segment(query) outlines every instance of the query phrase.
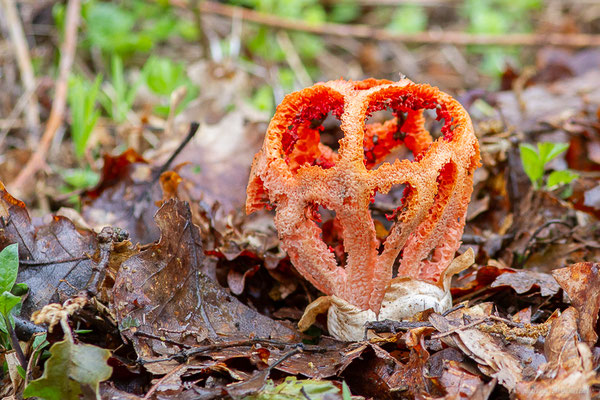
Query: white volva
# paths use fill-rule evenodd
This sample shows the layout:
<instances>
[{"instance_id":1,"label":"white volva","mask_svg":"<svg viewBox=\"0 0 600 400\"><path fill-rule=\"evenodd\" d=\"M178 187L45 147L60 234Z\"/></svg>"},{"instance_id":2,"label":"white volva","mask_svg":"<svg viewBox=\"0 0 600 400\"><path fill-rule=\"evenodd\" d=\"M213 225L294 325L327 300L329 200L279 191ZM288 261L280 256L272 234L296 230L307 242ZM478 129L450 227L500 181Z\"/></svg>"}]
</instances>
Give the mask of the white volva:
<instances>
[{"instance_id":1,"label":"white volva","mask_svg":"<svg viewBox=\"0 0 600 400\"><path fill-rule=\"evenodd\" d=\"M359 341L365 339L365 323L369 321L387 320L401 321L412 317L417 313L431 308L436 312L441 313L451 308L452 302L450 291L450 284L452 276L470 266L474 261L474 253L470 247L466 252L453 260L449 267L445 270L440 279L441 286L414 279L401 278L393 280L386 293L378 316L371 310L362 310L335 295L320 297L308 306L299 324L300 331L306 330L315 320L317 315L327 310L328 320L328 329L331 335L339 340L350 341Z\"/></svg>"}]
</instances>

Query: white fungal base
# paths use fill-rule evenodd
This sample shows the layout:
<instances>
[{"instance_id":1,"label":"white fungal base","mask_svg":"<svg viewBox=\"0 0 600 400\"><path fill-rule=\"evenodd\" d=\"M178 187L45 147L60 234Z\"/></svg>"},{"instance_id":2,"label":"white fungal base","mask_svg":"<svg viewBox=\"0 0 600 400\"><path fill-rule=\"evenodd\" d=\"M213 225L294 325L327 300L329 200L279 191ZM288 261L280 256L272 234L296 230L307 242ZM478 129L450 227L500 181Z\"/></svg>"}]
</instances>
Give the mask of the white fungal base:
<instances>
[{"instance_id":1,"label":"white fungal base","mask_svg":"<svg viewBox=\"0 0 600 400\"><path fill-rule=\"evenodd\" d=\"M452 307L452 300L450 292L450 282L453 275L465 269L473 263L474 252L470 249L454 260L441 277L439 286L419 280L406 278L393 280L384 297L378 316L371 310L362 310L335 295L319 297L307 307L303 316L298 325L301 331L306 330L316 320L316 316L327 311L329 333L338 340L349 341L359 341L365 338L365 323L369 321L380 321L388 319L398 321L409 319L418 313L432 308L435 312L442 313Z\"/></svg>"},{"instance_id":2,"label":"white fungal base","mask_svg":"<svg viewBox=\"0 0 600 400\"><path fill-rule=\"evenodd\" d=\"M371 310L361 310L346 301L335 296L330 296L330 306L328 310L328 329L331 335L340 340L349 341L359 341L365 339L365 322L387 320L399 321L411 318L417 313L424 311L430 308L439 313L446 311L452 306L452 299L449 291L445 291L436 285L416 280L405 280L392 284L386 293L378 316Z\"/></svg>"}]
</instances>

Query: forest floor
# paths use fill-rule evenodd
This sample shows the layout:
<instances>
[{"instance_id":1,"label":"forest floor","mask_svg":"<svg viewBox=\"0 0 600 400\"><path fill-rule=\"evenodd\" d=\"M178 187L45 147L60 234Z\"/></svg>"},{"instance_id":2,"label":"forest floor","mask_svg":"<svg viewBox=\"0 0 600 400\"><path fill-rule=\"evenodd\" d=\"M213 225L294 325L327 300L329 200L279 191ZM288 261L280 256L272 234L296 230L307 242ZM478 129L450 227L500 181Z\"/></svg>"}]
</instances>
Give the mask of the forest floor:
<instances>
[{"instance_id":1,"label":"forest floor","mask_svg":"<svg viewBox=\"0 0 600 400\"><path fill-rule=\"evenodd\" d=\"M502 40L467 31L450 1L425 9L429 28L449 10L454 30L464 34L440 40L432 29L418 32L376 31L370 40L361 28L381 17L378 7L363 4L363 14L333 20L310 36L310 25L290 26L288 19L269 19L256 1L255 10L205 1L196 9L178 1L166 8L153 2L116 3L67 1L19 2L19 18L6 11L0 22L6 40L0 41L0 245L0 380L0 397L37 396L50 399L103 398L144 399L243 399L456 398L591 399L600 394L598 324L600 303L600 56L594 32L600 11L575 8L557 18L551 6L534 12L540 21L535 32L510 37L509 50L521 64L489 75ZM282 247L273 223L274 209L245 215L246 189L253 157L260 150L269 121L285 93L329 79L400 78L400 71L416 83L430 83L453 95L471 115L483 163L476 171L459 255L472 248L476 262L452 280L453 309L445 313L421 312L408 321L391 322L370 330L368 341L342 342L330 337L324 314L303 334L296 327L307 306L321 294L297 272ZM374 197L373 217L382 241L392 225L385 215L400 205L402 188L396 188L389 197ZM548 21L553 21L562 47L518 47L551 31ZM270 60L258 38L277 44L282 59ZM323 130L321 142L335 142L336 126ZM336 225L323 213L322 228ZM486 53L475 46L493 40ZM1 9L7 11L15 1L3 0ZM427 124L433 133L440 127L433 119ZM407 33L408 46L396 41Z\"/></svg>"}]
</instances>

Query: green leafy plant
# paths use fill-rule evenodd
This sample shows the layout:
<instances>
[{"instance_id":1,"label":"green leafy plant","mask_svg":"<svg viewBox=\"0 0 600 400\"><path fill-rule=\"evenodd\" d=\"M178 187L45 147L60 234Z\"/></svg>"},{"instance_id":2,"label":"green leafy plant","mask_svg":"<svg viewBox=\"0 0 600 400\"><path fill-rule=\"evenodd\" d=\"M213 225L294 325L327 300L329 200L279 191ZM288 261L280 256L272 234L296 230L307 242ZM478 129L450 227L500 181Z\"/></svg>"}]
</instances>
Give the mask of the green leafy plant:
<instances>
[{"instance_id":1,"label":"green leafy plant","mask_svg":"<svg viewBox=\"0 0 600 400\"><path fill-rule=\"evenodd\" d=\"M406 4L397 8L392 17L391 22L387 25L387 29L391 31L403 33L414 33L423 31L426 29L428 21L428 17L423 7L415 4Z\"/></svg>"},{"instance_id":2,"label":"green leafy plant","mask_svg":"<svg viewBox=\"0 0 600 400\"><path fill-rule=\"evenodd\" d=\"M578 177L578 174L569 170L554 171L550 173L544 186L544 174L548 163L559 155L567 150L570 144L566 143L542 142L535 146L525 143L519 145L521 161L525 172L526 173L535 189L544 188L550 190L562 185L567 184L571 182Z\"/></svg>"},{"instance_id":3,"label":"green leafy plant","mask_svg":"<svg viewBox=\"0 0 600 400\"><path fill-rule=\"evenodd\" d=\"M185 71L185 67L183 63L177 63L167 58L151 56L144 66L142 71L146 84L151 91L157 95L165 97L166 103L155 107L155 111L162 115L168 115L170 110L169 101L169 97L173 91L182 86L187 88L186 97L177 108L176 112L180 112L198 93L198 89L190 80Z\"/></svg>"},{"instance_id":4,"label":"green leafy plant","mask_svg":"<svg viewBox=\"0 0 600 400\"><path fill-rule=\"evenodd\" d=\"M111 58L111 78L110 82L106 82L103 89L100 93L99 101L111 119L117 123L121 123L125 121L131 109L136 97L137 92L142 82L141 76L131 85L126 82L124 68L122 58L117 54L113 54Z\"/></svg>"},{"instance_id":5,"label":"green leafy plant","mask_svg":"<svg viewBox=\"0 0 600 400\"><path fill-rule=\"evenodd\" d=\"M272 380L268 380L265 386L256 394L244 398L244 400L290 400L304 398L316 400L328 398L331 396L341 395L343 400L362 399L362 397L352 396L347 384L344 381L341 392L331 381L317 380L299 380L295 377L287 377L284 382L276 386Z\"/></svg>"},{"instance_id":6,"label":"green leafy plant","mask_svg":"<svg viewBox=\"0 0 600 400\"><path fill-rule=\"evenodd\" d=\"M21 296L27 292L27 285L23 284L16 284L19 263L18 248L18 244L12 244L5 247L0 253L0 331L2 339L2 346L6 348L13 348L17 353L22 368L26 368L26 360L18 342L14 329L14 320L13 313L18 312L21 302Z\"/></svg>"},{"instance_id":7,"label":"green leafy plant","mask_svg":"<svg viewBox=\"0 0 600 400\"><path fill-rule=\"evenodd\" d=\"M275 108L273 94L272 89L267 85L262 85L257 89L253 95L250 100L250 104L255 108L260 111L266 112L268 114L272 114Z\"/></svg>"},{"instance_id":8,"label":"green leafy plant","mask_svg":"<svg viewBox=\"0 0 600 400\"><path fill-rule=\"evenodd\" d=\"M133 0L118 2L111 2L92 0L88 0L82 3L82 47L87 49L94 48L99 49L106 54L117 54L121 56L125 56L135 53L146 53L152 50L156 44L176 35L190 41L197 40L199 35L198 29L191 18L186 19L176 14L168 1ZM64 27L65 12L66 6L62 3L57 3L53 8L53 14L56 25L61 33Z\"/></svg>"},{"instance_id":9,"label":"green leafy plant","mask_svg":"<svg viewBox=\"0 0 600 400\"><path fill-rule=\"evenodd\" d=\"M89 166L86 166L81 168L63 169L56 170L65 183L59 187L60 193L66 195L71 194L67 201L75 208L79 210L81 198L80 191L90 188L98 184L100 178L100 174L92 170Z\"/></svg>"},{"instance_id":10,"label":"green leafy plant","mask_svg":"<svg viewBox=\"0 0 600 400\"><path fill-rule=\"evenodd\" d=\"M99 89L102 77L98 75L92 84L80 76L76 75L70 78L69 83L68 101L71 113L72 122L71 123L71 134L74 144L75 152L78 158L82 158L87 147L89 138L100 114L100 110L96 106L96 101L98 97Z\"/></svg>"},{"instance_id":11,"label":"green leafy plant","mask_svg":"<svg viewBox=\"0 0 600 400\"><path fill-rule=\"evenodd\" d=\"M111 376L112 368L106 364L111 351L87 344L75 344L70 332L66 332L64 340L53 344L49 350L51 355L45 364L43 376L29 383L23 393L24 397L30 397L34 396L49 400L74 400L82 398L95 398L100 399L99 392L99 383Z\"/></svg>"},{"instance_id":12,"label":"green leafy plant","mask_svg":"<svg viewBox=\"0 0 600 400\"><path fill-rule=\"evenodd\" d=\"M231 3L254 8L257 11L292 19L297 19L312 24L317 25L336 18L348 21L354 14L358 14L360 10L353 2L340 3L332 9L331 19L319 0L280 1L276 0L236 0ZM244 43L252 55L270 62L285 62L285 51L280 45L275 35L275 31L269 28L263 27L251 27L253 30L252 34L246 35L244 39ZM302 32L289 32L289 38L294 48L302 60L308 72L317 71L312 68L316 65L316 59L324 50L323 40L319 36Z\"/></svg>"},{"instance_id":13,"label":"green leafy plant","mask_svg":"<svg viewBox=\"0 0 600 400\"><path fill-rule=\"evenodd\" d=\"M534 13L542 7L542 0L519 0L508 2L500 0L467 0L463 3L462 12L469 24L467 30L472 33L481 34L501 35L513 32L525 33L532 31ZM520 53L520 48L516 47L480 46L469 46L468 50L472 53L482 55L480 67L481 71L491 76L498 76L505 69L507 57L513 62Z\"/></svg>"}]
</instances>

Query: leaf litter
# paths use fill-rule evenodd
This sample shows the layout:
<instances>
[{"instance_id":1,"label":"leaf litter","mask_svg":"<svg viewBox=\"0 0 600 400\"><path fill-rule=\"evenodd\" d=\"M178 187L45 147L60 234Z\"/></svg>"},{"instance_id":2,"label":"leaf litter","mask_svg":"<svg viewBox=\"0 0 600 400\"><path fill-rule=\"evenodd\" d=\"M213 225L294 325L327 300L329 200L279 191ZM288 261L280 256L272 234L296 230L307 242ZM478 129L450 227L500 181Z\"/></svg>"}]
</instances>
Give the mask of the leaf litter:
<instances>
[{"instance_id":1,"label":"leaf litter","mask_svg":"<svg viewBox=\"0 0 600 400\"><path fill-rule=\"evenodd\" d=\"M17 281L30 287L17 321L24 321L44 306L85 297L85 305L61 318L68 324L47 335L51 350L43 374L38 367L29 372L45 390L52 390L48 377L68 374L73 368L63 363L94 355L100 375L74 379L88 384L73 390L125 398L253 398L259 393L318 393L313 398L341 398L345 389L359 396L381 399L406 398L440 399L535 398L590 399L598 394L598 315L600 303L597 263L600 248L596 201L597 178L592 175L575 180L572 193L532 191L518 160L517 142L525 137L534 143L552 135L572 142L562 162L570 168L586 171L597 170L597 114L588 112L595 97L583 99L576 89L596 71L570 82L534 85L520 93L503 92L486 97L505 118L484 118L473 112L485 164L476 174L472 204L460 253L472 247L477 262L453 281L454 309L442 315L425 310L410 321L380 323L370 341L345 343L329 338L321 316L304 336L295 327L304 309L319 293L297 274L280 248L269 211L247 217L240 212L251 157L265 128L238 115L228 115L209 126L178 156L170 170L158 175L161 163L129 151L119 156L106 156L100 185L86 194L80 216L94 231L76 225L65 217L31 218L26 206L1 187L0 248L18 242L21 262ZM211 155L211 138L225 126L235 127L218 142L219 151ZM528 106L525 112L519 108L519 95ZM236 160L225 169L224 160ZM70 381L62 375L54 381Z\"/></svg>"}]
</instances>

